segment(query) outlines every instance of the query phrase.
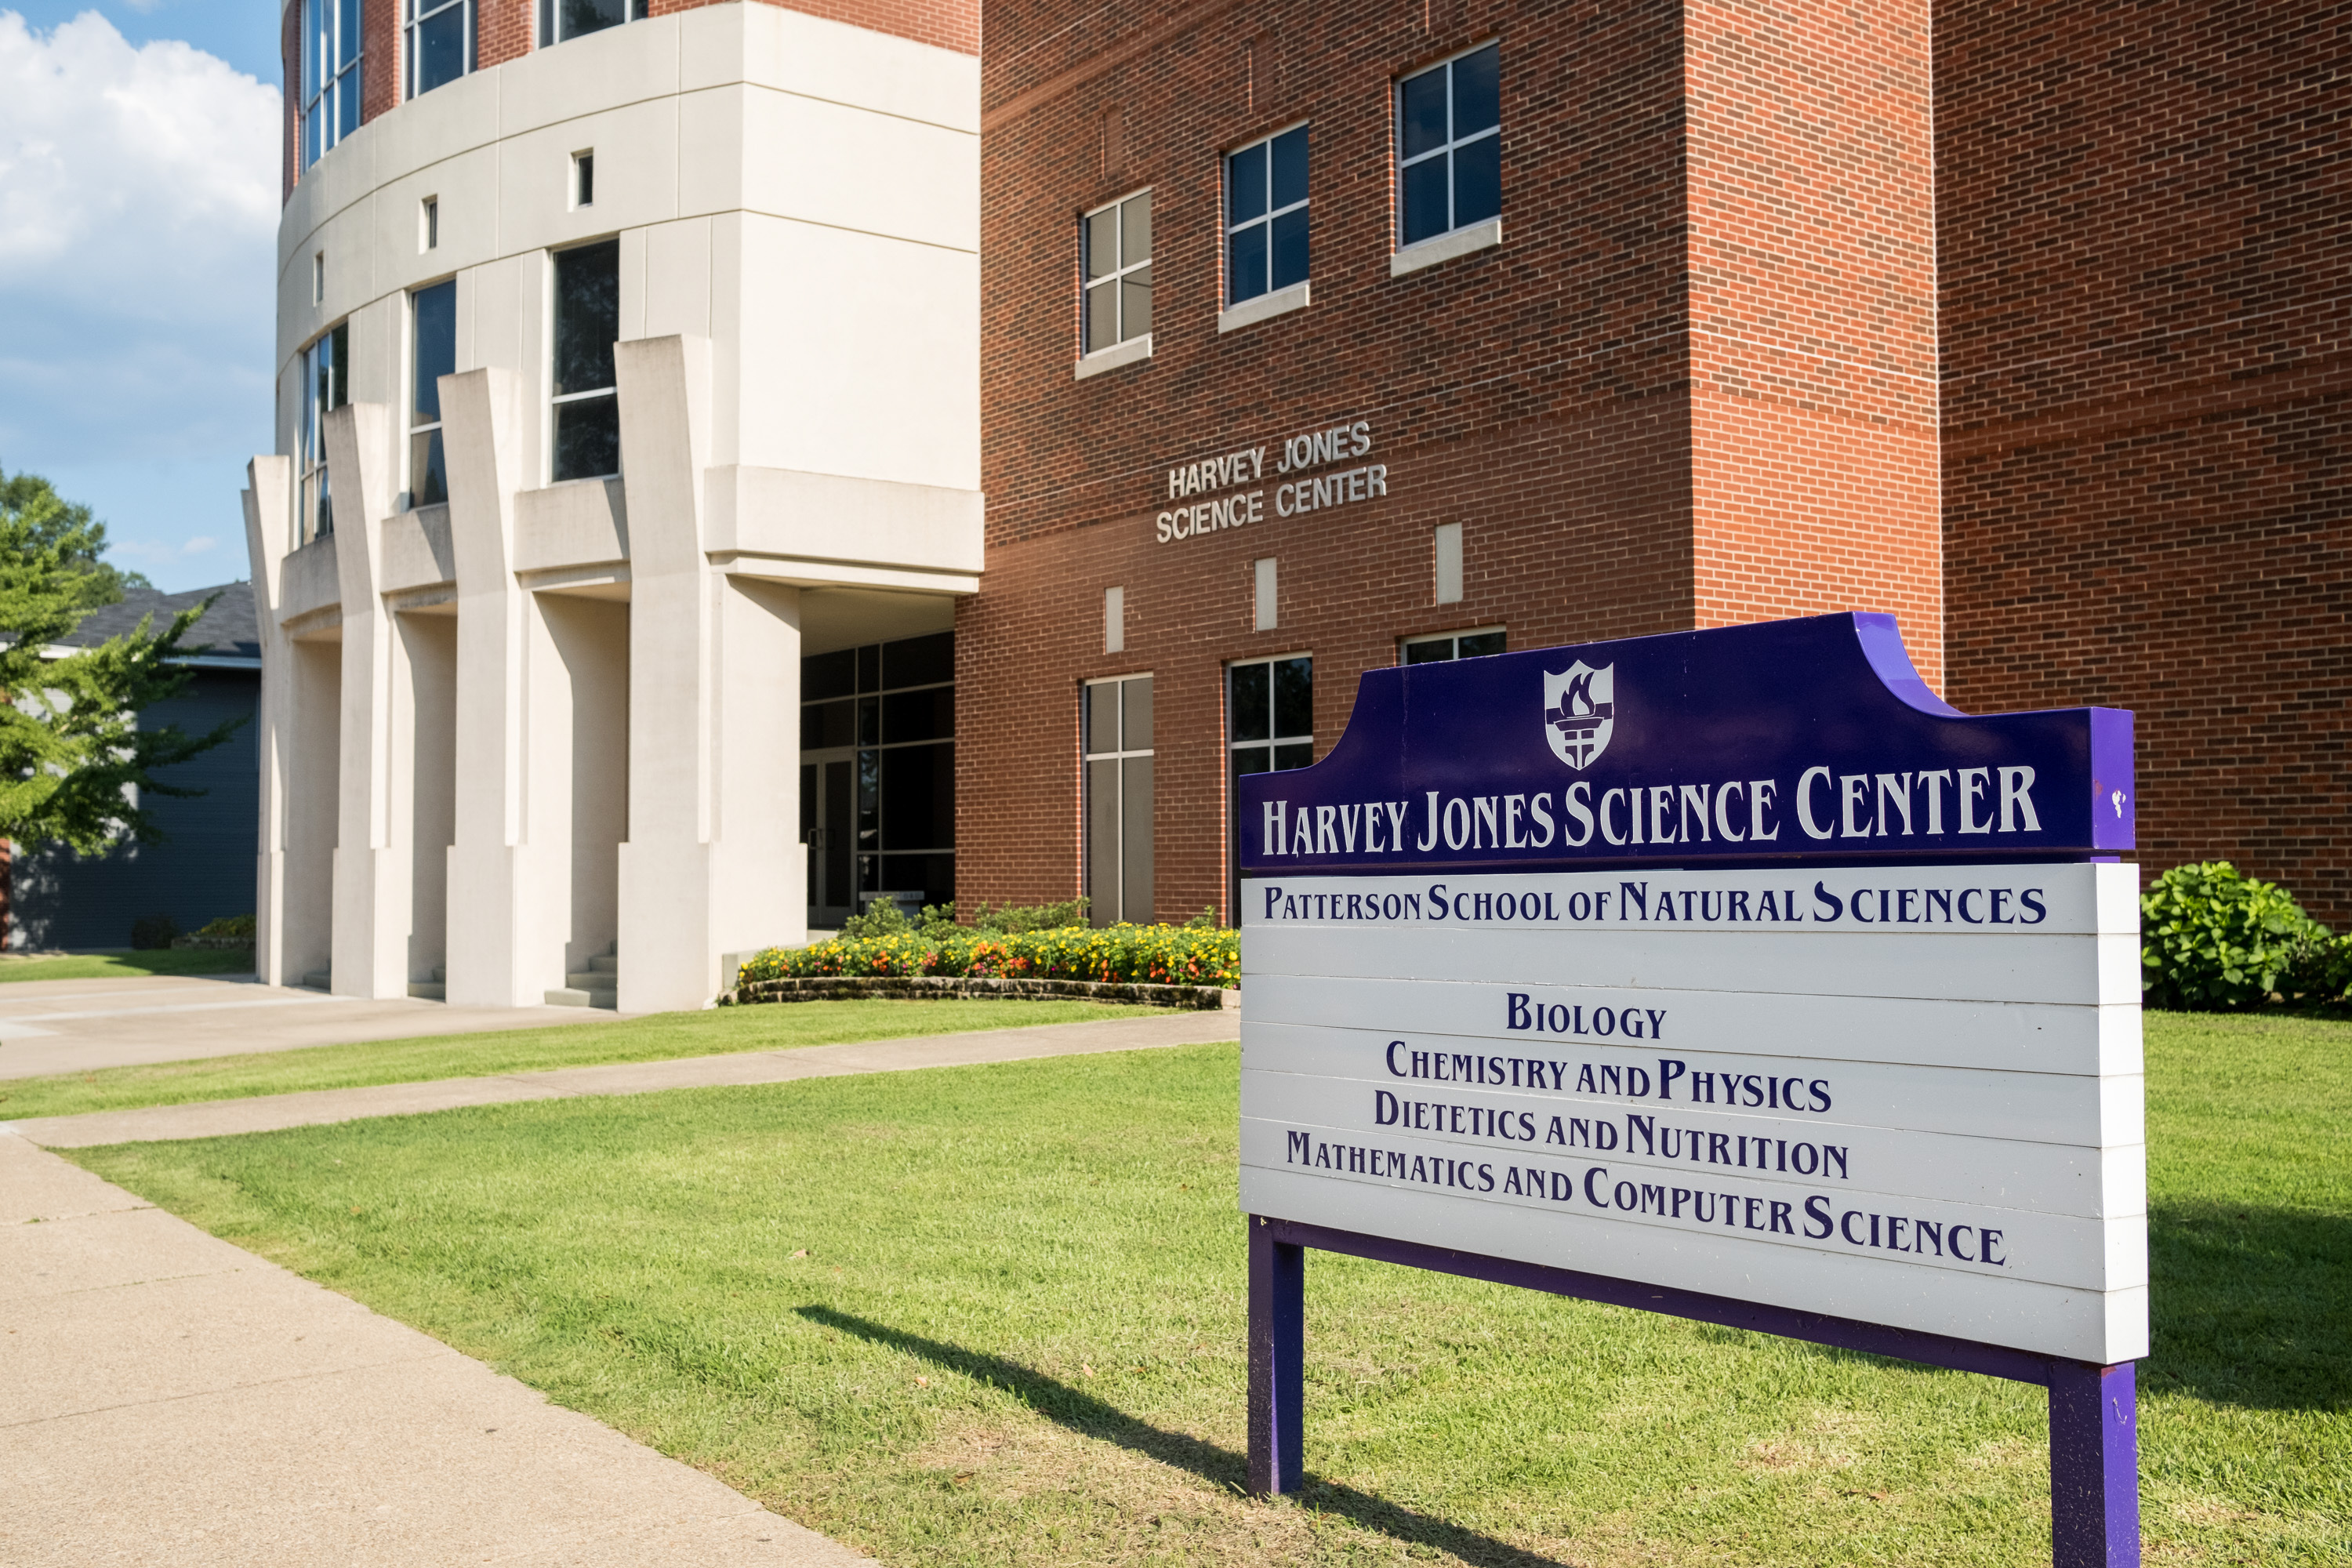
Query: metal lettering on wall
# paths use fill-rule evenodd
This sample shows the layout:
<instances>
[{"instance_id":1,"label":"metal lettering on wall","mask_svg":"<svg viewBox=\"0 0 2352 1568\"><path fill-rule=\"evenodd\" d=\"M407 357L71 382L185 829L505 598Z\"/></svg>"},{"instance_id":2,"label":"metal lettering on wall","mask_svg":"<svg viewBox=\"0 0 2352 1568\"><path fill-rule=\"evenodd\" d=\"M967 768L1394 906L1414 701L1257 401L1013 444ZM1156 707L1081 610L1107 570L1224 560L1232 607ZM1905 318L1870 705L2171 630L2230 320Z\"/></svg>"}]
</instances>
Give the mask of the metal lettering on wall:
<instances>
[{"instance_id":1,"label":"metal lettering on wall","mask_svg":"<svg viewBox=\"0 0 2352 1568\"><path fill-rule=\"evenodd\" d=\"M1285 438L1277 453L1269 444L1242 447L1168 468L1166 499L1189 503L1159 512L1155 521L1155 539L1162 544L1264 521L1269 502L1264 483L1272 456L1272 472L1284 478L1271 489L1273 515L1285 518L1384 498L1388 492L1388 466L1377 462L1337 470L1307 474L1368 455L1373 447L1370 422L1358 420ZM1199 501L1191 498L1227 491Z\"/></svg>"}]
</instances>

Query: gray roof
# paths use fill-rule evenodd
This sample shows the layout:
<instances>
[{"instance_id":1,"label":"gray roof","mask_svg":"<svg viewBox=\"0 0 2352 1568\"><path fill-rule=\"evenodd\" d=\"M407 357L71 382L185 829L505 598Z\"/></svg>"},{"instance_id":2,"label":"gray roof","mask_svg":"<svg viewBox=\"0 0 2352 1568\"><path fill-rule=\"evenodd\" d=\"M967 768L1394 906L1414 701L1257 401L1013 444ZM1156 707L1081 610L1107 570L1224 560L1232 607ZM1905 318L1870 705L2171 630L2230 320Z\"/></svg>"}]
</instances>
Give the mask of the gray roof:
<instances>
[{"instance_id":1,"label":"gray roof","mask_svg":"<svg viewBox=\"0 0 2352 1568\"><path fill-rule=\"evenodd\" d=\"M258 661L261 656L254 596L249 583L241 581L212 587L169 594L149 589L129 589L121 602L91 612L61 642L69 647L91 647L135 629L143 616L153 615L158 632L167 626L171 616L216 594L219 599L190 631L186 646L199 657L243 658Z\"/></svg>"}]
</instances>

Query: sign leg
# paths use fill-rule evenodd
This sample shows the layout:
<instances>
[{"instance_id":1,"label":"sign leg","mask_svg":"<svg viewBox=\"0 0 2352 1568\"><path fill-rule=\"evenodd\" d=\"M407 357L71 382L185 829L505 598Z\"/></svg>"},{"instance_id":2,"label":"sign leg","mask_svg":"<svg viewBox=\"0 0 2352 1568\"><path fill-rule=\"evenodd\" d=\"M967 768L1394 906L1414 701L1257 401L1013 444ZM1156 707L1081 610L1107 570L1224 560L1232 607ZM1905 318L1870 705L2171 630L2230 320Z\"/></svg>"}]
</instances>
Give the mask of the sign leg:
<instances>
[{"instance_id":1,"label":"sign leg","mask_svg":"<svg viewBox=\"0 0 2352 1568\"><path fill-rule=\"evenodd\" d=\"M2140 1559L2135 1363L2106 1366L2062 1361L2054 1363L2049 1393L2053 1559L2054 1568L2137 1568Z\"/></svg>"},{"instance_id":2,"label":"sign leg","mask_svg":"<svg viewBox=\"0 0 2352 1568\"><path fill-rule=\"evenodd\" d=\"M1257 1496L1297 1491L1302 1480L1304 1247L1277 1243L1265 1219L1250 1215L1248 1263L1248 1432L1247 1489Z\"/></svg>"}]
</instances>

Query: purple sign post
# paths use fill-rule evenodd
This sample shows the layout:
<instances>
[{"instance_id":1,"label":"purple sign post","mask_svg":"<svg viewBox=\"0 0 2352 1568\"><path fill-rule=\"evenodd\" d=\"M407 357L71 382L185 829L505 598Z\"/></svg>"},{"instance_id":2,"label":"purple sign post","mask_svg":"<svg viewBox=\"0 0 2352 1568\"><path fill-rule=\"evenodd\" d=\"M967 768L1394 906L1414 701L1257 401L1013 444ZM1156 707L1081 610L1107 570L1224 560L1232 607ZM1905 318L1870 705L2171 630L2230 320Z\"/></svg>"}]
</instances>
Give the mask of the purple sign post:
<instances>
[{"instance_id":1,"label":"purple sign post","mask_svg":"<svg viewBox=\"0 0 2352 1568\"><path fill-rule=\"evenodd\" d=\"M1239 781L1243 968L1242 1205L1250 1220L1250 1487L1282 1493L1301 1484L1305 1253L1315 1247L2041 1384L2050 1391L2053 1559L2062 1568L2138 1563L2135 1362L2147 1353L2147 1260L2136 873L2115 858L2134 842L2131 715L2097 709L1967 717L1938 700L1915 674L1890 616L1843 615L1368 672L1347 732L1317 765Z\"/></svg>"}]
</instances>

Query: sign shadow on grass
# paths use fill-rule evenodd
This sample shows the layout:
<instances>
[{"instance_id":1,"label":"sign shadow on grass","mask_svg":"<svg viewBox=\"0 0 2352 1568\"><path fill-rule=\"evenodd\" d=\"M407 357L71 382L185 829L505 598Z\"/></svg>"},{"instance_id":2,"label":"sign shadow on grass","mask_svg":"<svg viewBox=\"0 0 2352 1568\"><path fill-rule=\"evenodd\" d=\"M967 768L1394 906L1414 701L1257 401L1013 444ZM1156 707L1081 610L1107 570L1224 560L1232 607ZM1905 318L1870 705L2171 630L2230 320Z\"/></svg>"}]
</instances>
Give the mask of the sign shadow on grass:
<instances>
[{"instance_id":1,"label":"sign shadow on grass","mask_svg":"<svg viewBox=\"0 0 2352 1568\"><path fill-rule=\"evenodd\" d=\"M2352 1409L2352 1367L2342 1349L2352 1337L2352 1216L2250 1204L2173 1202L2153 1206L2149 1229L2153 1349L2145 1374L2149 1391L2178 1391L2242 1408L2322 1411Z\"/></svg>"},{"instance_id":2,"label":"sign shadow on grass","mask_svg":"<svg viewBox=\"0 0 2352 1568\"><path fill-rule=\"evenodd\" d=\"M793 1310L813 1323L911 1354L983 1384L1004 1389L1045 1417L1080 1435L1116 1444L1161 1463L1192 1472L1231 1494L1241 1495L1246 1478L1246 1458L1241 1452L1144 1422L1093 1394L1006 1358L928 1338L812 1303ZM1297 1500L1318 1511L1335 1515L1407 1544L1434 1548L1480 1568L1558 1568L1559 1560L1530 1552L1489 1536L1405 1508L1356 1489L1310 1478Z\"/></svg>"}]
</instances>

